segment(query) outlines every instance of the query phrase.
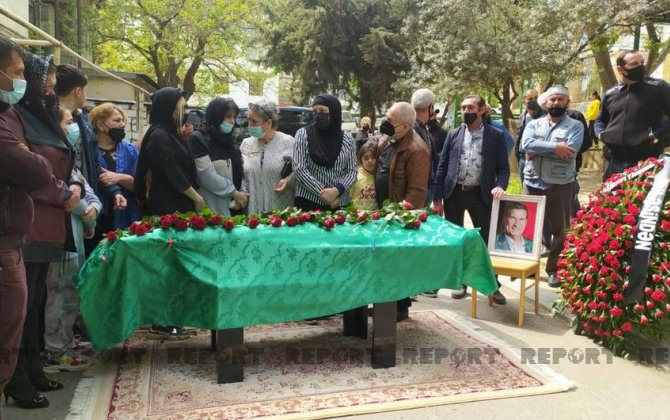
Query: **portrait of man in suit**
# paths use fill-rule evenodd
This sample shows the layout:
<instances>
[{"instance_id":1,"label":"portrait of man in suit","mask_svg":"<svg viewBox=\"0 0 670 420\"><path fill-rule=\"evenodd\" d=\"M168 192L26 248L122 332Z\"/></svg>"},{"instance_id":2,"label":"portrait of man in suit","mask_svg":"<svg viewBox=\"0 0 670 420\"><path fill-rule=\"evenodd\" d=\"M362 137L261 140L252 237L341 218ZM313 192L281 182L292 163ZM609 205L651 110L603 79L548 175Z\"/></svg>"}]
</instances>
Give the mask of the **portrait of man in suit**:
<instances>
[{"instance_id":1,"label":"portrait of man in suit","mask_svg":"<svg viewBox=\"0 0 670 420\"><path fill-rule=\"evenodd\" d=\"M518 202L510 201L505 204L504 212L498 226L495 243L495 249L509 251L517 253L532 253L533 249L533 241L523 236L524 231L528 222L528 209L525 204Z\"/></svg>"}]
</instances>

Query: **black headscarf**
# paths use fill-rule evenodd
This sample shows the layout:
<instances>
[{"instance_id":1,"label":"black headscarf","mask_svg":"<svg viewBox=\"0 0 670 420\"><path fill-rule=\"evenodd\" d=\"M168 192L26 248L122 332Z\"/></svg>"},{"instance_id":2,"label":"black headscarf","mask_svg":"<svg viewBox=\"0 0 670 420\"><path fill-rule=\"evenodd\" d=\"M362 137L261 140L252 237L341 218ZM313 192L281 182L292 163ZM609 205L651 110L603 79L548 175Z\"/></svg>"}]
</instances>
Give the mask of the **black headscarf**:
<instances>
[{"instance_id":1,"label":"black headscarf","mask_svg":"<svg viewBox=\"0 0 670 420\"><path fill-rule=\"evenodd\" d=\"M178 130L177 123L172 116L178 102L183 96L182 91L176 88L170 87L165 87L158 90L152 97L152 102L149 120L151 125L145 134L141 146L137 166L134 185L135 191L135 195L141 206L143 206L147 196L147 173L149 169L146 153L152 135L156 130L161 129L167 132L170 137L174 137L179 143L181 140Z\"/></svg>"},{"instance_id":2,"label":"black headscarf","mask_svg":"<svg viewBox=\"0 0 670 420\"><path fill-rule=\"evenodd\" d=\"M323 105L328 107L329 111L329 126L324 130L317 128L315 123L306 128L306 132L308 137L308 147L310 156L313 161L319 165L329 168L333 167L339 155L342 148L344 134L341 129L342 119L341 103L335 96L328 94L323 94L315 98L312 105Z\"/></svg>"},{"instance_id":3,"label":"black headscarf","mask_svg":"<svg viewBox=\"0 0 670 420\"><path fill-rule=\"evenodd\" d=\"M45 91L48 72L53 63L52 58L46 58L30 53L25 53L23 60L25 68L24 73L27 84L25 93L19 104L29 112L44 125L50 129L54 134L62 139L65 138L60 126L58 115L58 98L56 94L46 96Z\"/></svg>"},{"instance_id":4,"label":"black headscarf","mask_svg":"<svg viewBox=\"0 0 670 420\"><path fill-rule=\"evenodd\" d=\"M220 97L211 101L208 105L205 111L205 123L197 130L202 132L205 137L216 143L223 152L225 156L231 159L233 171L233 182L238 189L240 189L243 176L243 164L241 154L234 141L234 130L227 134L223 134L219 129L220 124L224 121L225 117L230 111L234 111L236 118L239 113L239 108L233 99Z\"/></svg>"}]
</instances>

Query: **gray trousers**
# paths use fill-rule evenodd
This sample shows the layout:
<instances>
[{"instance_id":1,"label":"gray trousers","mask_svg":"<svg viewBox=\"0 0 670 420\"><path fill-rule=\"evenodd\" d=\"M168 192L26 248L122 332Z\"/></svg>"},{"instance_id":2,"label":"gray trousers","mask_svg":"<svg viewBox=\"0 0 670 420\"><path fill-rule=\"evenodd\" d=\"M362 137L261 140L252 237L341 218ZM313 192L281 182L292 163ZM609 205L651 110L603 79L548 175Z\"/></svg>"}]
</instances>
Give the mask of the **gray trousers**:
<instances>
[{"instance_id":1,"label":"gray trousers","mask_svg":"<svg viewBox=\"0 0 670 420\"><path fill-rule=\"evenodd\" d=\"M49 263L46 282L47 294L45 308L45 331L44 338L46 351L53 353L61 353L68 350L73 337L73 327L79 314L79 296L72 279L79 267L77 253L66 252L64 261Z\"/></svg>"}]
</instances>

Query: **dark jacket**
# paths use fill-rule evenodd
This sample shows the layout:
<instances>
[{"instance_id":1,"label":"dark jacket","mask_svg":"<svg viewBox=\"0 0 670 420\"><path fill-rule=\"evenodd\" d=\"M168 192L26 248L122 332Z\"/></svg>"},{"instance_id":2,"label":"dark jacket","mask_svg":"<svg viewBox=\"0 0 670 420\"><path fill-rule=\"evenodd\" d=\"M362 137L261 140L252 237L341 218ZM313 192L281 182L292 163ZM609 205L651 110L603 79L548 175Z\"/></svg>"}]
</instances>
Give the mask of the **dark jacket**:
<instances>
[{"instance_id":1,"label":"dark jacket","mask_svg":"<svg viewBox=\"0 0 670 420\"><path fill-rule=\"evenodd\" d=\"M488 124L484 124L482 151L482 172L480 182L482 199L488 206L492 205L492 197L491 192L496 186L506 190L509 181L510 171L505 141L502 131ZM435 198L448 199L452 194L457 182L461 155L465 132L468 127L464 124L449 132L442 151L437 171L435 185Z\"/></svg>"},{"instance_id":2,"label":"dark jacket","mask_svg":"<svg viewBox=\"0 0 670 420\"><path fill-rule=\"evenodd\" d=\"M628 85L620 84L608 90L603 98L600 114L594 123L594 131L609 148L613 158L622 161L634 162L651 157L657 157L662 153L664 146L663 140L653 144L650 138L651 131L657 138L666 140L670 133L670 107L670 84L662 80L647 77L640 82Z\"/></svg>"},{"instance_id":3,"label":"dark jacket","mask_svg":"<svg viewBox=\"0 0 670 420\"><path fill-rule=\"evenodd\" d=\"M416 133L423 139L428 148L430 157L429 185L433 185L435 174L436 169L433 165L433 162L435 151L433 146L432 137L424 124L417 120L414 124L413 128Z\"/></svg>"},{"instance_id":4,"label":"dark jacket","mask_svg":"<svg viewBox=\"0 0 670 420\"><path fill-rule=\"evenodd\" d=\"M44 188L52 181L52 172L50 164L44 157L26 150L20 146L21 143L7 123L3 114L8 108L5 103L0 103L0 249L18 249L24 244L26 235L33 222L33 203L29 192Z\"/></svg>"},{"instance_id":5,"label":"dark jacket","mask_svg":"<svg viewBox=\"0 0 670 420\"><path fill-rule=\"evenodd\" d=\"M428 182L430 167L430 152L424 141L414 130L410 130L401 140L397 150L389 166L389 198L391 202L409 201L416 209L424 207L428 189ZM379 156L383 153L384 148L390 145L387 137L379 143Z\"/></svg>"},{"instance_id":6,"label":"dark jacket","mask_svg":"<svg viewBox=\"0 0 670 420\"><path fill-rule=\"evenodd\" d=\"M591 148L593 140L590 134L586 120L583 114L576 110L568 109L566 112L569 117L576 120L581 121L584 128L584 132L582 144L581 148L577 151L576 160L576 169L577 173L580 169L582 164L582 154Z\"/></svg>"},{"instance_id":7,"label":"dark jacket","mask_svg":"<svg viewBox=\"0 0 670 420\"><path fill-rule=\"evenodd\" d=\"M177 125L171 116L182 93L177 88L162 88L153 97L150 119L151 125L142 142L134 184L135 195L140 205L140 210L143 215L159 215L177 212L189 212L195 210L194 202L183 193L190 187L197 188L195 165L186 143L179 135Z\"/></svg>"},{"instance_id":8,"label":"dark jacket","mask_svg":"<svg viewBox=\"0 0 670 420\"><path fill-rule=\"evenodd\" d=\"M63 205L70 198L72 194L68 187L69 184L78 184L81 188L83 198L84 194L84 184L82 179L73 176L74 158L73 152L69 147L67 141L38 120L34 115L20 105L16 105L5 113L8 125L18 139L28 145L32 151L45 157L49 162L52 168L52 179L46 187L32 191L31 195L33 200L35 220L28 235L28 240L32 242L44 242L58 244L64 244L66 239L67 217Z\"/></svg>"}]
</instances>

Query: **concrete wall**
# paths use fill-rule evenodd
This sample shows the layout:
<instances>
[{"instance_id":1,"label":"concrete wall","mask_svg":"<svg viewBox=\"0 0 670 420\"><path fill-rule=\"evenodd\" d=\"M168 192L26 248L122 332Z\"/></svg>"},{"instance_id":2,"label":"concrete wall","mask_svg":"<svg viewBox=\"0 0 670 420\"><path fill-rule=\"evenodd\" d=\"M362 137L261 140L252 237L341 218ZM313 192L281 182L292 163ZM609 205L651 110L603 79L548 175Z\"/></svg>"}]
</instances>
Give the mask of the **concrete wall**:
<instances>
[{"instance_id":1,"label":"concrete wall","mask_svg":"<svg viewBox=\"0 0 670 420\"><path fill-rule=\"evenodd\" d=\"M24 38L28 37L28 30L3 15L0 15L0 32L11 37L20 37ZM25 20L25 21L29 21L29 4L28 0L0 0L0 6L4 7Z\"/></svg>"}]
</instances>

